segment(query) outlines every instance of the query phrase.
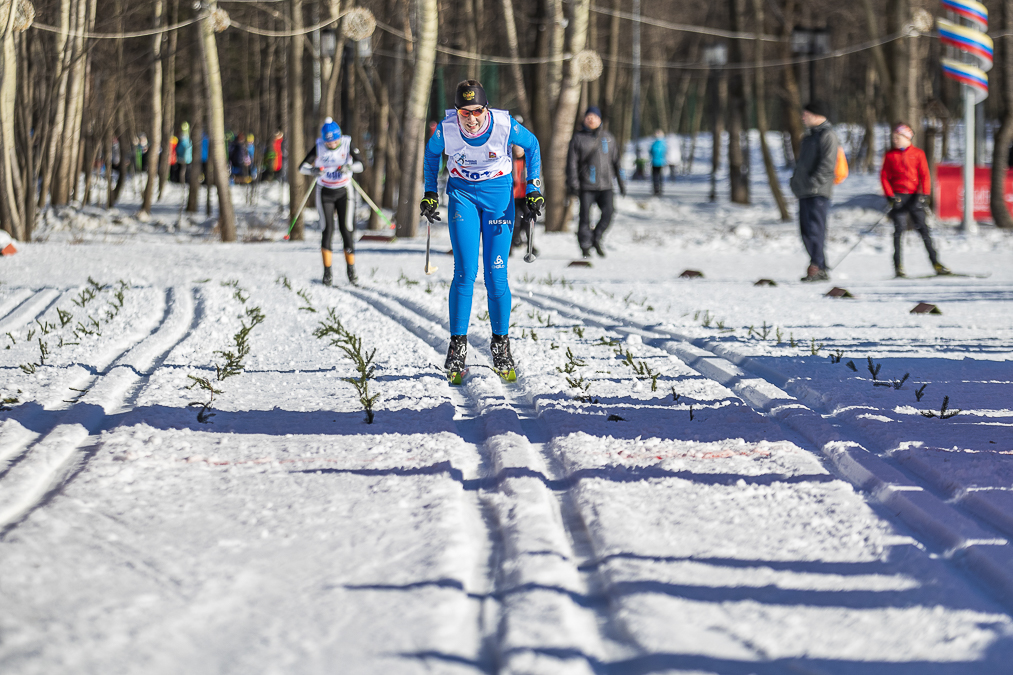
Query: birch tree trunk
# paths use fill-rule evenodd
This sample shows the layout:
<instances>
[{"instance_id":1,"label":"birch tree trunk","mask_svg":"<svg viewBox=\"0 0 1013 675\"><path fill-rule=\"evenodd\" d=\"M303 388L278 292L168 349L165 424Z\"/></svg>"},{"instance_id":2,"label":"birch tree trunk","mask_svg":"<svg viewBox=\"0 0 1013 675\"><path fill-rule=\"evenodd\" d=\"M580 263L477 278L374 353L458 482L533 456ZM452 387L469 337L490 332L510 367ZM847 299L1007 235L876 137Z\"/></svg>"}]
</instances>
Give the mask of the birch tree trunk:
<instances>
[{"instance_id":1,"label":"birch tree trunk","mask_svg":"<svg viewBox=\"0 0 1013 675\"><path fill-rule=\"evenodd\" d=\"M0 23L2 34L0 41L0 79L0 142L2 183L0 189L0 220L5 230L14 238L22 241L25 235L21 193L16 189L15 174L19 169L15 153L15 100L17 88L17 52L13 27L16 3L12 0L4 7L0 7Z\"/></svg>"},{"instance_id":2,"label":"birch tree trunk","mask_svg":"<svg viewBox=\"0 0 1013 675\"><path fill-rule=\"evenodd\" d=\"M581 87L573 59L566 63L560 87L560 92L555 114L555 124L548 152L542 154L547 156L547 161L543 162L543 174L545 179L546 205L545 223L547 231L564 231L566 224L566 157L570 140L573 134ZM589 20L590 0L573 0L572 30L568 52L572 54L580 52L585 47Z\"/></svg>"},{"instance_id":3,"label":"birch tree trunk","mask_svg":"<svg viewBox=\"0 0 1013 675\"><path fill-rule=\"evenodd\" d=\"M507 41L511 59L515 61L510 67L520 112L527 124L531 123L531 113L521 65L515 62L519 59L519 48L513 4L513 0L502 0Z\"/></svg>"},{"instance_id":4,"label":"birch tree trunk","mask_svg":"<svg viewBox=\"0 0 1013 675\"><path fill-rule=\"evenodd\" d=\"M1001 11L1005 35L1001 38L1003 115L1001 125L994 141L993 161L992 165L990 207L994 222L998 228L1008 229L1013 228L1013 218L1005 202L1005 180L1008 169L1008 150L1013 140L1013 36L1013 0L1001 0Z\"/></svg>"},{"instance_id":5,"label":"birch tree trunk","mask_svg":"<svg viewBox=\"0 0 1013 675\"><path fill-rule=\"evenodd\" d=\"M236 220L229 185L226 152L224 138L225 134L224 111L221 74L215 35L210 15L200 22L201 44L205 67L204 75L210 112L208 116L209 162L213 162L215 182L219 205L219 225L222 242L231 242L236 240ZM210 0L209 5L209 14L217 9L217 0Z\"/></svg>"},{"instance_id":6,"label":"birch tree trunk","mask_svg":"<svg viewBox=\"0 0 1013 675\"><path fill-rule=\"evenodd\" d=\"M422 194L420 178L424 137L423 132L434 70L438 27L438 0L418 0L419 33L415 47L415 65L408 102L405 107L400 165L402 169L396 219L396 234L400 237L415 237L418 227L418 207Z\"/></svg>"},{"instance_id":7,"label":"birch tree trunk","mask_svg":"<svg viewBox=\"0 0 1013 675\"><path fill-rule=\"evenodd\" d=\"M790 216L785 198L780 186L776 170L767 140L766 135L769 129L767 118L766 104L765 73L762 64L764 58L763 41L757 38L754 49L754 57L756 65L755 76L755 98L757 126L759 131L761 150L768 181L771 191L779 210L780 218L783 222L789 222ZM763 0L753 0L753 5L756 29L758 35L764 33L765 24L763 9Z\"/></svg>"},{"instance_id":8,"label":"birch tree trunk","mask_svg":"<svg viewBox=\"0 0 1013 675\"><path fill-rule=\"evenodd\" d=\"M385 86L375 67L371 67L371 72L374 85L374 92L377 99L374 116L374 137L376 142L373 153L374 159L370 196L375 202L379 202L384 189L389 139L389 127L390 107L388 94ZM369 230L380 230L386 226L375 212L371 212L369 223Z\"/></svg>"},{"instance_id":9,"label":"birch tree trunk","mask_svg":"<svg viewBox=\"0 0 1013 675\"><path fill-rule=\"evenodd\" d=\"M300 241L304 239L304 218L298 210L305 194L306 180L299 172L299 166L305 154L304 107L303 100L303 72L304 38L300 36L289 39L288 70L288 115L289 127L286 131L288 138L288 152L289 203L290 207L289 222L294 222L290 235L290 240ZM290 26L293 31L301 31L303 27L303 0L290 0ZM338 53L336 59L340 60L342 54Z\"/></svg>"},{"instance_id":10,"label":"birch tree trunk","mask_svg":"<svg viewBox=\"0 0 1013 675\"><path fill-rule=\"evenodd\" d=\"M154 195L154 189L158 180L158 171L162 138L162 93L163 81L162 42L165 34L158 32L152 39L152 75L151 122L148 149L147 180L143 193L142 204L138 215L150 216ZM161 28L164 16L164 0L154 0L154 29Z\"/></svg>"},{"instance_id":11,"label":"birch tree trunk","mask_svg":"<svg viewBox=\"0 0 1013 675\"><path fill-rule=\"evenodd\" d=\"M71 43L71 63L68 75L68 90L64 126L61 136L58 140L63 150L58 157L58 169L52 202L58 205L69 204L70 194L76 183L76 169L78 161L80 138L82 107L84 90L84 66L85 62L83 37L75 37ZM86 30L86 16L87 6L84 0L75 0L76 4L72 16L73 20L72 25L77 32Z\"/></svg>"},{"instance_id":12,"label":"birch tree trunk","mask_svg":"<svg viewBox=\"0 0 1013 675\"><path fill-rule=\"evenodd\" d=\"M57 64L57 76L58 84L54 102L55 116L48 140L48 146L45 159L45 169L43 174L38 203L40 208L45 207L47 199L54 203L50 193L58 162L57 149L57 142L63 137L64 131L66 111L66 96L71 55L68 46L68 35L70 28L71 0L61 0L60 19L61 32L57 34L55 48L56 53L61 56Z\"/></svg>"}]
</instances>

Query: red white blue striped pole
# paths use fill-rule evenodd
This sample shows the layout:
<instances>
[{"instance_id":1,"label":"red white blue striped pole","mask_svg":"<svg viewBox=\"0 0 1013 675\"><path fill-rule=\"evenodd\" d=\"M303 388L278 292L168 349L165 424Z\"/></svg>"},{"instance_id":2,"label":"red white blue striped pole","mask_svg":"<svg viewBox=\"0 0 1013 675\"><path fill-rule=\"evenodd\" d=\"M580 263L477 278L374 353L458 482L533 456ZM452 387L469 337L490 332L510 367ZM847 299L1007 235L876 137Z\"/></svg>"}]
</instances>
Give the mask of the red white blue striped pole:
<instances>
[{"instance_id":1,"label":"red white blue striped pole","mask_svg":"<svg viewBox=\"0 0 1013 675\"><path fill-rule=\"evenodd\" d=\"M975 105L988 97L988 84L987 71L991 69L993 58L993 42L986 33L988 16L986 7L975 0L941 0L942 7L952 20L936 19L941 41L955 58L945 58L941 61L944 76L961 83L964 96L965 140L963 230L968 233L976 233L978 228L974 216L975 122Z\"/></svg>"}]
</instances>

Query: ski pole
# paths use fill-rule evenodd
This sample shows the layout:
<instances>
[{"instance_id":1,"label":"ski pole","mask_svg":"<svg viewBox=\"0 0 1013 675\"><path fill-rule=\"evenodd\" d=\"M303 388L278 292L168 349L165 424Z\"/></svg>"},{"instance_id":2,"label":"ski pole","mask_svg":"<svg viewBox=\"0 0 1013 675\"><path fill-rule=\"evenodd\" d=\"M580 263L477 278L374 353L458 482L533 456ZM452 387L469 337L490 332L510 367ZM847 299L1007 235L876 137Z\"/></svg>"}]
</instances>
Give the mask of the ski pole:
<instances>
[{"instance_id":1,"label":"ski pole","mask_svg":"<svg viewBox=\"0 0 1013 675\"><path fill-rule=\"evenodd\" d=\"M427 218L427 238L426 247L425 270L425 275L430 275L436 271L439 268L430 264L431 227L433 221Z\"/></svg>"},{"instance_id":2,"label":"ski pole","mask_svg":"<svg viewBox=\"0 0 1013 675\"><path fill-rule=\"evenodd\" d=\"M306 193L300 207L292 221L285 236L282 238L285 240L289 240L289 236L306 205L308 202L309 196L314 192L319 176L315 176L313 181Z\"/></svg>"},{"instance_id":3,"label":"ski pole","mask_svg":"<svg viewBox=\"0 0 1013 675\"><path fill-rule=\"evenodd\" d=\"M878 219L873 226L861 233L858 239L855 243L834 266L830 267L831 270L835 269L853 252L866 236L879 227L892 212L892 207Z\"/></svg>"},{"instance_id":4,"label":"ski pole","mask_svg":"<svg viewBox=\"0 0 1013 675\"><path fill-rule=\"evenodd\" d=\"M351 181L356 190L379 217L388 225L389 229L395 229L395 227L387 217L383 214L379 208L371 199L359 184L353 178Z\"/></svg>"},{"instance_id":5,"label":"ski pole","mask_svg":"<svg viewBox=\"0 0 1013 675\"><path fill-rule=\"evenodd\" d=\"M536 260L536 256L533 253L533 248L534 226L536 218L532 214L530 210L523 216L528 224L528 231L527 252L524 257L524 262L531 263Z\"/></svg>"}]
</instances>

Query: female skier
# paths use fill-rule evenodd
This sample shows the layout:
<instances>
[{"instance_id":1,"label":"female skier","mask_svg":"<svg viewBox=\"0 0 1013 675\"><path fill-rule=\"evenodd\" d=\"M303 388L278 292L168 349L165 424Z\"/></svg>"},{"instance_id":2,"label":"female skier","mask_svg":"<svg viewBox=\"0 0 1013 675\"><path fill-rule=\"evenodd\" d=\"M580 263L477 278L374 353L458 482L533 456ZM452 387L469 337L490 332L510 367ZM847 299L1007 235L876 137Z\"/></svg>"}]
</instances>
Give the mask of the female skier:
<instances>
[{"instance_id":1,"label":"female skier","mask_svg":"<svg viewBox=\"0 0 1013 675\"><path fill-rule=\"evenodd\" d=\"M350 136L342 135L339 125L327 116L320 136L300 166L300 174L317 176L316 193L316 202L321 223L323 227L321 249L324 271L322 282L329 287L332 283L332 241L336 215L343 244L349 282L356 286L358 281L354 265L355 261L353 236L354 222L350 212L352 201L349 191L353 173L363 172L363 167L358 149L352 147Z\"/></svg>"},{"instance_id":2,"label":"female skier","mask_svg":"<svg viewBox=\"0 0 1013 675\"><path fill-rule=\"evenodd\" d=\"M451 337L445 368L451 383L459 384L465 367L467 336L478 264L479 241L482 241L484 279L488 297L488 309L493 336L491 346L494 370L508 382L516 379L508 335L511 301L507 270L514 223L514 210L511 146L517 145L524 149L526 157L526 201L532 220L539 216L544 204L540 189L540 153L538 141L532 133L511 118L508 111L489 109L484 87L476 80L465 80L456 87L455 110L449 110L426 145L424 159L425 194L420 206L422 216L431 220L438 219L437 177L441 156L445 152L448 158L449 231L453 248L455 270L449 297Z\"/></svg>"}]
</instances>

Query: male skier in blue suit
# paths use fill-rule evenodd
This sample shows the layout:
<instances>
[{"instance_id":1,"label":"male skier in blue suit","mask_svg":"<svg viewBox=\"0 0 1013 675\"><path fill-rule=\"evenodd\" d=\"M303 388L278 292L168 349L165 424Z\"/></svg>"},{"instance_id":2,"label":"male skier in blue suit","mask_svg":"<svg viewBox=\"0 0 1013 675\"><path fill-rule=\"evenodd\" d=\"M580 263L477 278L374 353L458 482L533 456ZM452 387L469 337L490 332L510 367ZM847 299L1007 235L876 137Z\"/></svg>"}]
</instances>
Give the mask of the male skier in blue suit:
<instances>
[{"instance_id":1,"label":"male skier in blue suit","mask_svg":"<svg viewBox=\"0 0 1013 675\"><path fill-rule=\"evenodd\" d=\"M426 145L424 159L425 194L420 206L422 217L438 219L437 175L442 154L446 151L448 168L449 230L453 249L455 270L449 297L451 337L445 368L451 383L459 384L465 367L467 336L478 264L479 240L482 242L484 276L488 298L488 309L493 336L491 346L494 370L506 381L517 379L508 339L511 302L507 268L514 223L514 210L511 145L524 148L526 158L526 200L532 219L539 217L544 204L540 189L540 150L537 138L502 110L490 109L484 88L477 80L465 80L456 87L455 110L449 110Z\"/></svg>"}]
</instances>

